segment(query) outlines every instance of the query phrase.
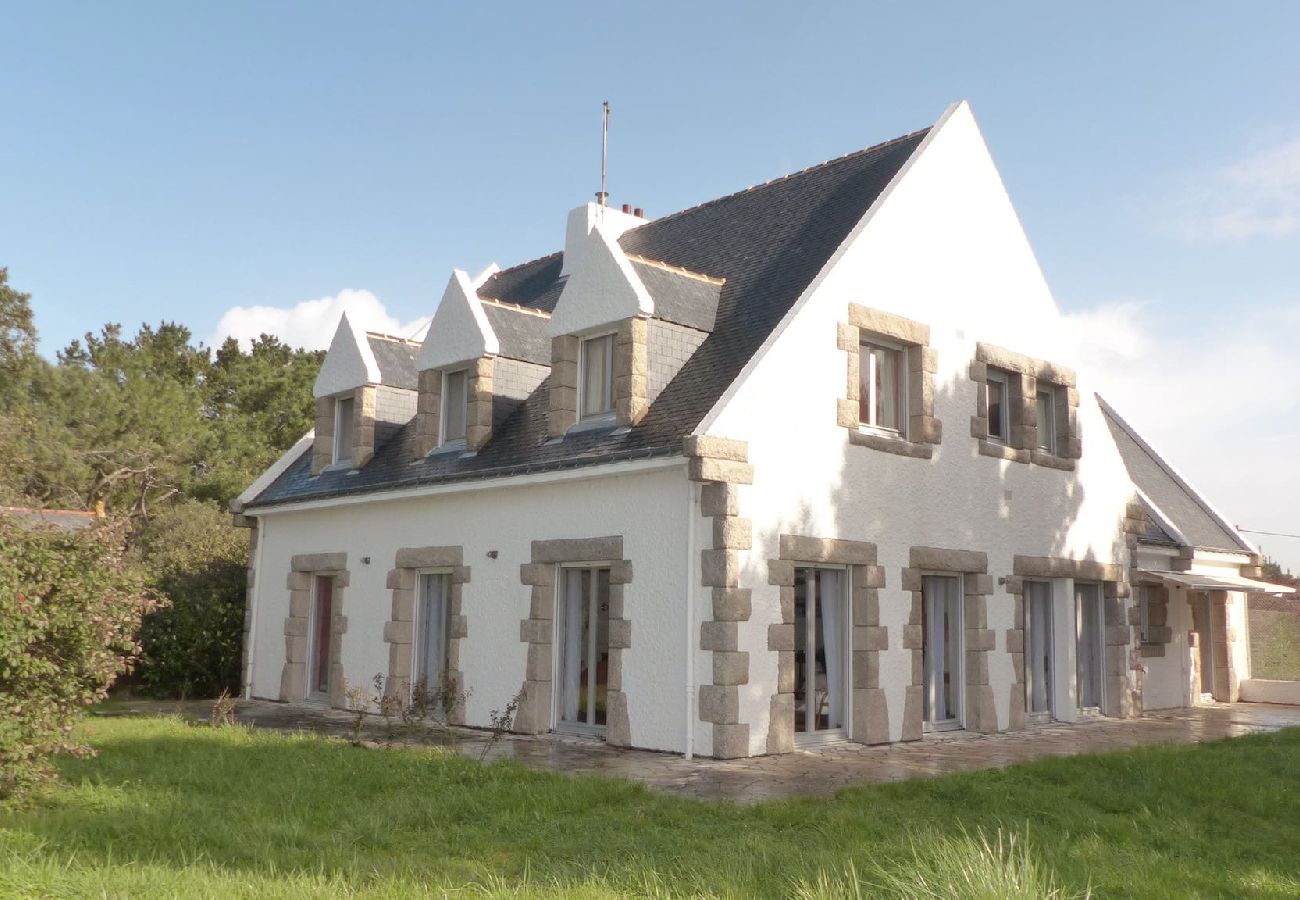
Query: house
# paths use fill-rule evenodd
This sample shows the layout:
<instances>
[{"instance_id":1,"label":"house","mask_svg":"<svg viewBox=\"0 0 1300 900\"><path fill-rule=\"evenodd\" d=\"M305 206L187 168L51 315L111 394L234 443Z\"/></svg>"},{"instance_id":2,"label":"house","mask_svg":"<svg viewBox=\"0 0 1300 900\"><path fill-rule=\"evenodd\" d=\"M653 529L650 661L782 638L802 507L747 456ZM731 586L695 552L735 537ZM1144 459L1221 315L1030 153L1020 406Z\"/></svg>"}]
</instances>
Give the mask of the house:
<instances>
[{"instance_id":1,"label":"house","mask_svg":"<svg viewBox=\"0 0 1300 900\"><path fill-rule=\"evenodd\" d=\"M632 210L587 203L568 214L563 251L507 269L452 273L425 340L417 344L340 325L316 382L316 428L238 498L237 521L254 528L243 688L249 696L344 705L344 684L366 684L379 672L400 700L415 682L447 678L469 692L455 718L477 726L519 694L516 731L585 733L618 745L735 759L832 741L897 742L952 728L986 732L1189 703L1184 613L1175 600L1187 590L1230 590L1260 562L1251 547L1217 518L1230 553L1205 555L1197 538L1165 545L1151 539L1173 514L1117 445L1110 414L1098 403L972 115L966 103L953 106L932 127L652 221ZM1206 641L1236 654L1245 628L1236 618ZM1220 575L1177 586L1204 564Z\"/></svg>"}]
</instances>

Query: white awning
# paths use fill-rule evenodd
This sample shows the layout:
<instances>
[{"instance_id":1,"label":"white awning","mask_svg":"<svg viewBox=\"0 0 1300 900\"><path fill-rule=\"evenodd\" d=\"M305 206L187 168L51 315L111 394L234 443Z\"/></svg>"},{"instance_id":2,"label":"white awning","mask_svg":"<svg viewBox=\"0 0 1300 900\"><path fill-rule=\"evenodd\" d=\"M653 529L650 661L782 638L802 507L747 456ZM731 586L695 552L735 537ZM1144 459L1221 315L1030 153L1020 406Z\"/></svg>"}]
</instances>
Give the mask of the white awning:
<instances>
[{"instance_id":1,"label":"white awning","mask_svg":"<svg viewBox=\"0 0 1300 900\"><path fill-rule=\"evenodd\" d=\"M1142 571L1139 575L1155 578L1170 586L1177 586L1199 590L1219 590L1243 592L1255 592L1283 595L1295 593L1294 589L1287 586L1264 582L1228 574L1210 576L1181 572L1155 571Z\"/></svg>"}]
</instances>

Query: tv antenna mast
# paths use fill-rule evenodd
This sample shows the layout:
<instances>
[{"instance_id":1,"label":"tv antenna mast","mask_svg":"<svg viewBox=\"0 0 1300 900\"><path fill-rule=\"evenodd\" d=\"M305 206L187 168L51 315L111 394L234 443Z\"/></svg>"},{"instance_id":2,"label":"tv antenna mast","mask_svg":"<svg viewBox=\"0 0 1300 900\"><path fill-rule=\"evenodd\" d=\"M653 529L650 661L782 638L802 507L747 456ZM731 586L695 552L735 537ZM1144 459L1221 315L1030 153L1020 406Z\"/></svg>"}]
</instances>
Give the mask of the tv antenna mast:
<instances>
[{"instance_id":1,"label":"tv antenna mast","mask_svg":"<svg viewBox=\"0 0 1300 900\"><path fill-rule=\"evenodd\" d=\"M603 101L602 106L601 167L601 181L600 190L596 195L599 207L605 207L608 201L607 182L607 145L608 127L610 112L610 105L608 101Z\"/></svg>"}]
</instances>

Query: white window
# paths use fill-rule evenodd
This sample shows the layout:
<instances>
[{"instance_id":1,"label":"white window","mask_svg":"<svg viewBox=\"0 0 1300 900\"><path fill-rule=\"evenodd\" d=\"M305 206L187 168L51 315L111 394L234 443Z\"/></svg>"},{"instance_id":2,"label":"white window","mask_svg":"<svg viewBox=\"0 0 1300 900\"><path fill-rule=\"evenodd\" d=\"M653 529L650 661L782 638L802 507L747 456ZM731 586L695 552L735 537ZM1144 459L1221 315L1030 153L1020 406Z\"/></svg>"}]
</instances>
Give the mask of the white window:
<instances>
[{"instance_id":1,"label":"white window","mask_svg":"<svg viewBox=\"0 0 1300 900\"><path fill-rule=\"evenodd\" d=\"M582 340L580 354L579 403L582 418L605 416L614 410L614 385L613 366L614 334L607 334Z\"/></svg>"},{"instance_id":2,"label":"white window","mask_svg":"<svg viewBox=\"0 0 1300 900\"><path fill-rule=\"evenodd\" d=\"M448 644L450 633L450 575L445 573L422 573L419 577L418 605L415 617L415 650L412 687L415 691L422 683L425 694L436 694L442 689L442 680L447 670Z\"/></svg>"},{"instance_id":3,"label":"white window","mask_svg":"<svg viewBox=\"0 0 1300 900\"><path fill-rule=\"evenodd\" d=\"M354 413L355 401L352 396L336 398L334 411L335 437L333 452L333 463L349 463L352 458L354 439Z\"/></svg>"},{"instance_id":4,"label":"white window","mask_svg":"<svg viewBox=\"0 0 1300 900\"><path fill-rule=\"evenodd\" d=\"M852 683L848 668L847 643L849 610L845 600L845 571L841 569L801 567L796 569L794 595L795 645L795 684L794 691L796 740L802 742L811 737L842 736L847 720L846 686Z\"/></svg>"},{"instance_id":5,"label":"white window","mask_svg":"<svg viewBox=\"0 0 1300 900\"><path fill-rule=\"evenodd\" d=\"M985 387L989 438L1008 444L1010 437L1009 424L1009 378L1006 372L989 369Z\"/></svg>"},{"instance_id":6,"label":"white window","mask_svg":"<svg viewBox=\"0 0 1300 900\"><path fill-rule=\"evenodd\" d=\"M906 405L906 351L903 347L872 339L861 343L859 362L859 421L864 426L905 435L907 414Z\"/></svg>"},{"instance_id":7,"label":"white window","mask_svg":"<svg viewBox=\"0 0 1300 900\"><path fill-rule=\"evenodd\" d=\"M599 734L605 731L609 658L609 617L610 569L605 566L562 566L557 601L557 683L555 719L560 730Z\"/></svg>"},{"instance_id":8,"label":"white window","mask_svg":"<svg viewBox=\"0 0 1300 900\"><path fill-rule=\"evenodd\" d=\"M1150 610L1152 587L1148 585L1138 585L1138 600L1140 623L1140 642L1145 643L1151 643L1151 631Z\"/></svg>"},{"instance_id":9,"label":"white window","mask_svg":"<svg viewBox=\"0 0 1300 900\"><path fill-rule=\"evenodd\" d=\"M1037 416L1038 448L1054 455L1056 451L1056 413L1055 390L1049 389L1040 389L1036 392Z\"/></svg>"},{"instance_id":10,"label":"white window","mask_svg":"<svg viewBox=\"0 0 1300 900\"><path fill-rule=\"evenodd\" d=\"M923 637L924 707L923 723L926 730L962 729L964 721L964 639L962 578L958 575L924 575L923 581L922 625Z\"/></svg>"},{"instance_id":11,"label":"white window","mask_svg":"<svg viewBox=\"0 0 1300 900\"><path fill-rule=\"evenodd\" d=\"M440 445L464 440L466 436L467 412L467 391L468 381L466 369L453 372L446 372L443 376L443 389L441 419L441 433Z\"/></svg>"}]
</instances>

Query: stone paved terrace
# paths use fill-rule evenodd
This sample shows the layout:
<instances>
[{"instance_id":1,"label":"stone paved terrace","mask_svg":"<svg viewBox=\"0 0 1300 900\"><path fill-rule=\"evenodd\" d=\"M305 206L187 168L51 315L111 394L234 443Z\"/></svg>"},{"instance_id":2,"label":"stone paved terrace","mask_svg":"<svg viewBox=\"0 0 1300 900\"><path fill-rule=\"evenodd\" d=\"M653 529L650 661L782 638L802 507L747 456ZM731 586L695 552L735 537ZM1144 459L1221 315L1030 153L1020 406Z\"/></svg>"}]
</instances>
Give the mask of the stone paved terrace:
<instances>
[{"instance_id":1,"label":"stone paved terrace","mask_svg":"<svg viewBox=\"0 0 1300 900\"><path fill-rule=\"evenodd\" d=\"M725 761L698 758L689 761L676 754L610 748L598 741L555 735L536 737L507 735L487 750L487 759L511 758L529 767L568 773L632 779L655 789L692 798L750 804L799 796L827 795L847 787L1013 765L1041 757L1117 751L1153 744L1190 744L1300 726L1300 707L1257 703L1240 703L1154 712L1133 720L1096 719L1079 723L1032 726L1024 731L992 735L952 732L914 742L871 747L849 744L784 755ZM306 731L346 738L351 729L349 713L313 705L240 700L235 718L256 727L287 731ZM117 705L105 714L170 713L206 720L212 707L209 701L178 702L132 701ZM490 741L483 731L455 729L454 748L467 756L478 757ZM385 728L377 716L367 716L363 729L368 739L382 742ZM445 738L430 743L449 745Z\"/></svg>"}]
</instances>

